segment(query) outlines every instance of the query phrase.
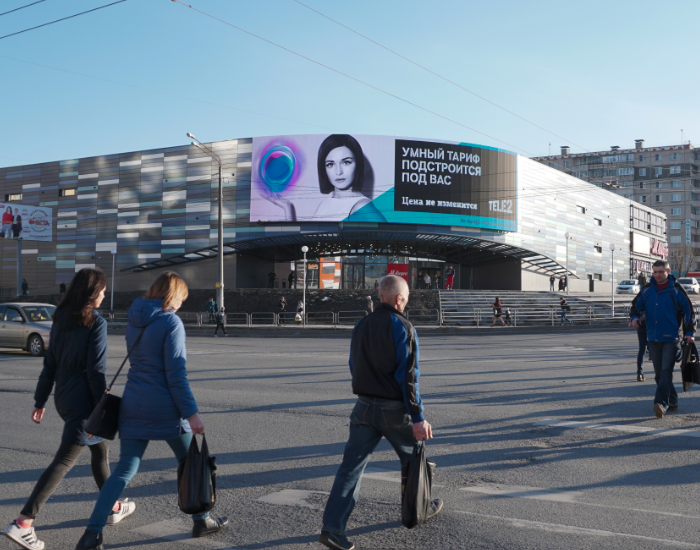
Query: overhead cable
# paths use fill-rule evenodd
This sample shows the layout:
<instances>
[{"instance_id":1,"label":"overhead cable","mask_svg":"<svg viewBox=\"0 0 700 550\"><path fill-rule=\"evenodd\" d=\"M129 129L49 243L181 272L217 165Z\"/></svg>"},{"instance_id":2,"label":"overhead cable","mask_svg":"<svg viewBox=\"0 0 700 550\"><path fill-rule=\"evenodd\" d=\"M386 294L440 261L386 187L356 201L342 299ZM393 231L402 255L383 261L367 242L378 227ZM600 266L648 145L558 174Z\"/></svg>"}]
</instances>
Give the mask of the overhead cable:
<instances>
[{"instance_id":1,"label":"overhead cable","mask_svg":"<svg viewBox=\"0 0 700 550\"><path fill-rule=\"evenodd\" d=\"M16 8L15 9L0 13L0 16L15 12L20 10L34 5L46 1L44 0L38 0L34 2L33 3Z\"/></svg>"}]
</instances>

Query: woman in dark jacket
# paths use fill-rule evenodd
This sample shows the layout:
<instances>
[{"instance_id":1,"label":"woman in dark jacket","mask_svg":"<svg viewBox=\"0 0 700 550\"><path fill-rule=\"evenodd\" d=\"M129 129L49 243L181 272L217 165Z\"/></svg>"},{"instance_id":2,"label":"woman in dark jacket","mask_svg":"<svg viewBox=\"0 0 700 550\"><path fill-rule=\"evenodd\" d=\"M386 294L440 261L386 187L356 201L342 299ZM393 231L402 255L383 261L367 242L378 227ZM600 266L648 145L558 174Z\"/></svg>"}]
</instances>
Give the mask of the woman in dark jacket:
<instances>
[{"instance_id":1,"label":"woman in dark jacket","mask_svg":"<svg viewBox=\"0 0 700 550\"><path fill-rule=\"evenodd\" d=\"M90 550L101 549L103 543L102 530L108 518L111 504L116 501L137 471L150 440L164 440L170 447L179 462L185 459L193 434L204 434L204 425L198 414L198 409L187 379L185 336L183 323L175 314L189 294L184 281L175 272L164 272L153 284L144 298L135 300L128 313L126 336L127 347L131 350L129 371L120 407L119 424L119 435L121 442L120 460L113 473L102 488L85 532L76 546L76 550ZM193 538L220 531L228 522L228 518L212 518L207 513L194 516Z\"/></svg>"},{"instance_id":2,"label":"woman in dark jacket","mask_svg":"<svg viewBox=\"0 0 700 550\"><path fill-rule=\"evenodd\" d=\"M89 438L83 426L106 388L105 376L107 355L107 323L93 310L99 307L104 298L106 279L102 271L86 268L76 274L56 310L48 347L34 397L35 403L31 416L33 422L40 424L45 412L46 403L53 388L56 410L64 422L62 441L53 461L40 477L18 518L6 529L5 535L23 547L32 550L44 549L44 543L35 537L33 522L42 507L80 455L86 445L90 449L92 472L98 487L102 487L110 474L108 460L108 442L96 437ZM108 523L116 523L134 511L134 504L125 502L116 505L108 519ZM116 499L108 507L111 511Z\"/></svg>"}]
</instances>

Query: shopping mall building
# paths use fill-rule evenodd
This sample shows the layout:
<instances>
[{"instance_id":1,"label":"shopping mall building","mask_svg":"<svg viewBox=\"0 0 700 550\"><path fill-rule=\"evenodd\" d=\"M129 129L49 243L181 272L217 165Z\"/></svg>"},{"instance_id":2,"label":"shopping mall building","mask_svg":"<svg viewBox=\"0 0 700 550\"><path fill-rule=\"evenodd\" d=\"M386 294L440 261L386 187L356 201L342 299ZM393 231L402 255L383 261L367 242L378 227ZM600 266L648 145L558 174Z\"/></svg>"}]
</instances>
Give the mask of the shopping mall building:
<instances>
[{"instance_id":1,"label":"shopping mall building","mask_svg":"<svg viewBox=\"0 0 700 550\"><path fill-rule=\"evenodd\" d=\"M455 288L548 290L550 276L569 275L572 290L610 290L611 276L616 281L651 272L651 262L666 255L666 215L512 152L480 145L364 135L291 135L227 140L207 144L220 159L223 194L223 233L226 288L268 287L270 272L275 272L274 287L287 287L293 269L303 278L302 246L308 246L307 282L311 288L372 288L387 271L405 275L412 287L422 286L427 274L433 288L443 286L446 266L455 266ZM110 275L114 266L116 290L145 289L162 270L177 270L193 288L214 288L217 283L219 164L199 148L189 145L1 168L4 191L0 285L4 294L14 293L19 258L22 276L28 280L31 293L53 292L83 267L97 266ZM16 235L23 236L19 253Z\"/></svg>"}]
</instances>

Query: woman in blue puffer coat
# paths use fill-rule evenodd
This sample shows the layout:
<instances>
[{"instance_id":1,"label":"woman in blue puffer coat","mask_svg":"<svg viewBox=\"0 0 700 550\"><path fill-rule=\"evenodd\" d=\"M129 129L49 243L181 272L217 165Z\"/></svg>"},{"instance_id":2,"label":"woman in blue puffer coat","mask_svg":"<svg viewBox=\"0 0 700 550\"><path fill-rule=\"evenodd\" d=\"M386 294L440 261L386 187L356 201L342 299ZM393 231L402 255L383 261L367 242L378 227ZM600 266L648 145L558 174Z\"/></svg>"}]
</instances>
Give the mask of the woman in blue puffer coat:
<instances>
[{"instance_id":1,"label":"woman in blue puffer coat","mask_svg":"<svg viewBox=\"0 0 700 550\"><path fill-rule=\"evenodd\" d=\"M145 298L135 300L129 311L126 338L128 350L133 348L130 357L130 368L120 408L119 435L121 442L120 460L114 471L103 487L86 529L75 550L101 550L103 541L102 531L112 506L137 471L149 442L153 440L165 440L179 461L185 459L193 434L204 434L204 425L198 414L198 408L187 381L185 334L183 323L175 314L189 294L184 281L175 272L164 272L152 285ZM212 518L206 513L194 516L193 538L219 532L228 522L228 518Z\"/></svg>"}]
</instances>

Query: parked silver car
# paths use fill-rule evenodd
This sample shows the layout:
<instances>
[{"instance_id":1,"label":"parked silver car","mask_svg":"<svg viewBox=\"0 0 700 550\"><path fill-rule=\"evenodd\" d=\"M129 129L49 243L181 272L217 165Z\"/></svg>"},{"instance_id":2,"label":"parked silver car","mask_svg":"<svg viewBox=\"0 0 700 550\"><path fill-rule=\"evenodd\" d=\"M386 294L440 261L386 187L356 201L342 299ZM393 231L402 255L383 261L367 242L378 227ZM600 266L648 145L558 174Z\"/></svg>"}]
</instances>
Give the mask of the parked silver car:
<instances>
[{"instance_id":1,"label":"parked silver car","mask_svg":"<svg viewBox=\"0 0 700 550\"><path fill-rule=\"evenodd\" d=\"M616 292L618 294L628 293L629 294L637 294L640 290L640 286L636 280L622 280L617 287Z\"/></svg>"},{"instance_id":2,"label":"parked silver car","mask_svg":"<svg viewBox=\"0 0 700 550\"><path fill-rule=\"evenodd\" d=\"M682 285L687 292L695 294L700 294L700 285L695 277L682 277L677 279L677 282Z\"/></svg>"},{"instance_id":3,"label":"parked silver car","mask_svg":"<svg viewBox=\"0 0 700 550\"><path fill-rule=\"evenodd\" d=\"M28 352L33 356L42 356L48 346L53 314L56 308L54 305L41 303L1 303L0 308L0 347L9 348L19 348Z\"/></svg>"}]
</instances>

